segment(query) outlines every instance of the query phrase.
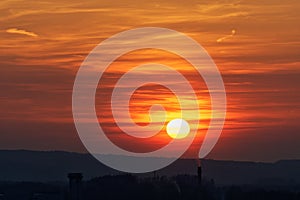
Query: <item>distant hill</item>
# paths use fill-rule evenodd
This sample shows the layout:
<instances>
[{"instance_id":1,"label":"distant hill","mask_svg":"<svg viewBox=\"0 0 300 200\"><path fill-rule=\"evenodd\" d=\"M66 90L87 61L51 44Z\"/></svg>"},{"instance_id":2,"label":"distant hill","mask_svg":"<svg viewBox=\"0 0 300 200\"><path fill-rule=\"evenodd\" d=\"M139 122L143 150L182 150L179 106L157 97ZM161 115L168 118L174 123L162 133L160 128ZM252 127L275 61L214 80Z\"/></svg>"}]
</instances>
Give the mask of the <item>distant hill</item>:
<instances>
[{"instance_id":1,"label":"distant hill","mask_svg":"<svg viewBox=\"0 0 300 200\"><path fill-rule=\"evenodd\" d=\"M300 160L283 160L273 163L249 162L227 161L207 160L203 160L203 170L205 176L215 180L216 183L223 184L238 184L236 185L244 184L267 185L300 185Z\"/></svg>"},{"instance_id":2,"label":"distant hill","mask_svg":"<svg viewBox=\"0 0 300 200\"><path fill-rule=\"evenodd\" d=\"M70 172L82 172L86 180L94 177L110 174L117 174L121 173L108 167L99 162L89 154L85 154L57 151L44 151L10 150L0 150L0 181L39 181L43 182L48 181L67 181L67 174ZM204 178L208 180L213 179L216 184L222 184L229 185L233 184L278 185L295 185L300 184L300 160L284 160L273 163L244 162L232 161L202 160L202 169ZM187 159L179 159L171 165L155 173L158 175L163 175L170 176L180 174L185 174L196 175L197 171L197 164L195 160ZM152 173L140 175L143 176L152 176Z\"/></svg>"}]
</instances>

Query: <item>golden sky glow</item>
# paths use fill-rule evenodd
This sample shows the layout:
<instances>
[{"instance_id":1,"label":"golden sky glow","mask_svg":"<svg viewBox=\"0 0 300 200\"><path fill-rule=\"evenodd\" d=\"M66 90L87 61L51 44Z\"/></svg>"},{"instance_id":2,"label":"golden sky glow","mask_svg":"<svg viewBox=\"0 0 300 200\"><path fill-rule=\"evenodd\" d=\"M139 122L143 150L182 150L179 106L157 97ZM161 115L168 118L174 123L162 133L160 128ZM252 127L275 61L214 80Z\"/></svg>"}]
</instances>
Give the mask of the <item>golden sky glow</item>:
<instances>
[{"instance_id":1,"label":"golden sky glow","mask_svg":"<svg viewBox=\"0 0 300 200\"><path fill-rule=\"evenodd\" d=\"M71 108L71 96L74 78L80 65L88 53L100 42L116 33L133 28L153 26L169 28L185 33L200 43L213 58L223 76L228 98L228 108L226 124L221 138L210 157L224 159L273 160L284 158L300 158L299 146L300 136L300 67L299 14L300 4L298 0L281 1L277 0L249 1L226 0L216 1L178 1L133 1L104 1L100 0L84 1L47 0L43 1L5 0L0 2L0 82L1 92L0 96L1 120L0 147L6 149L58 149L74 151L85 151L78 138L73 124ZM199 136L188 153L196 151L200 144L210 119L210 105L209 94L203 81L197 77L187 62L171 54L150 49L125 54L112 64L103 78L104 89L99 87L96 98L98 115L106 129L112 133L110 137L117 143L119 133L108 111L109 99L99 99L100 93L110 94L112 87L124 71L137 64L155 62L169 65L186 75L197 93L201 111ZM177 103L172 93L163 87L147 85L133 95L131 102L132 117L137 124L147 124L147 107L156 102L163 104L169 112L168 120L178 117ZM150 146L142 151L161 147L169 141L164 132L161 136L165 139L152 138ZM161 94L149 102L148 97L153 95L153 88ZM124 148L128 148L140 141L133 140L132 143L126 143Z\"/></svg>"}]
</instances>

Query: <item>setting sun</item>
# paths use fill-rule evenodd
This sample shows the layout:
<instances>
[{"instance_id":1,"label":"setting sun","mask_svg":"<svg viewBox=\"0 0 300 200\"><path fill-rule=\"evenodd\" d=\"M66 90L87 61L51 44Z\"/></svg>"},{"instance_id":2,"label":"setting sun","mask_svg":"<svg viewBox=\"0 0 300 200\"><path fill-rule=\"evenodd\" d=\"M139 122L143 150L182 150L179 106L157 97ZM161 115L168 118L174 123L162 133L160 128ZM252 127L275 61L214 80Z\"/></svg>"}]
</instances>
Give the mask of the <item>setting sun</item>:
<instances>
[{"instance_id":1,"label":"setting sun","mask_svg":"<svg viewBox=\"0 0 300 200\"><path fill-rule=\"evenodd\" d=\"M169 122L166 129L169 136L175 139L180 139L184 138L188 135L190 131L190 127L188 123L188 122L183 119L174 119Z\"/></svg>"}]
</instances>

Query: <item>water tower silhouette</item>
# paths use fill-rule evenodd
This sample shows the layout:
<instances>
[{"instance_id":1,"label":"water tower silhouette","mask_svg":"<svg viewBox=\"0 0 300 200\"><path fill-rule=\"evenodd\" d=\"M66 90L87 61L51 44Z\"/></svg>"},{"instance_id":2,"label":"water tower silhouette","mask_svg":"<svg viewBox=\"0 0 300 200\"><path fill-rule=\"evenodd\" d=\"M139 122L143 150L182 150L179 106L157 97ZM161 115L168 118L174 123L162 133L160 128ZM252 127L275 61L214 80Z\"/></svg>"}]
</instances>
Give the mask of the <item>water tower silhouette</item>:
<instances>
[{"instance_id":1,"label":"water tower silhouette","mask_svg":"<svg viewBox=\"0 0 300 200\"><path fill-rule=\"evenodd\" d=\"M69 199L72 200L83 200L82 193L82 179L83 177L81 173L70 173L68 174L69 182Z\"/></svg>"}]
</instances>

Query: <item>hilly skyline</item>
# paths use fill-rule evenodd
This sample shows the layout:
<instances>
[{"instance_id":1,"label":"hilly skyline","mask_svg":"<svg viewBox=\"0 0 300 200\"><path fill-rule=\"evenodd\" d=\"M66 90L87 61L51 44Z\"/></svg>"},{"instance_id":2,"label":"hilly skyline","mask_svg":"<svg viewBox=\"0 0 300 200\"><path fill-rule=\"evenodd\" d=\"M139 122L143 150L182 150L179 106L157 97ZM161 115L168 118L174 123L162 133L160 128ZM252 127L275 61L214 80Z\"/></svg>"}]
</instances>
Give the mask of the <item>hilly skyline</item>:
<instances>
[{"instance_id":1,"label":"hilly skyline","mask_svg":"<svg viewBox=\"0 0 300 200\"><path fill-rule=\"evenodd\" d=\"M114 170L104 165L99 162L89 154L82 154L69 152L55 151L38 151L16 150L11 151L5 150L0 150L0 169L2 173L0 175L0 180L5 181L31 181L40 182L63 181L67 181L67 173L78 172L83 173L84 180L88 180L92 178L109 175L119 175L124 173ZM283 160L272 163L254 162L241 162L203 159L201 162L203 178L207 181L213 180L217 185L254 185L258 187L281 187L296 186L300 184L300 160ZM196 176L198 163L199 161L191 159L180 159L167 167L159 170L154 173L132 174L139 177L165 176L170 177L180 175L185 175ZM118 156L107 155L113 158Z\"/></svg>"}]
</instances>

